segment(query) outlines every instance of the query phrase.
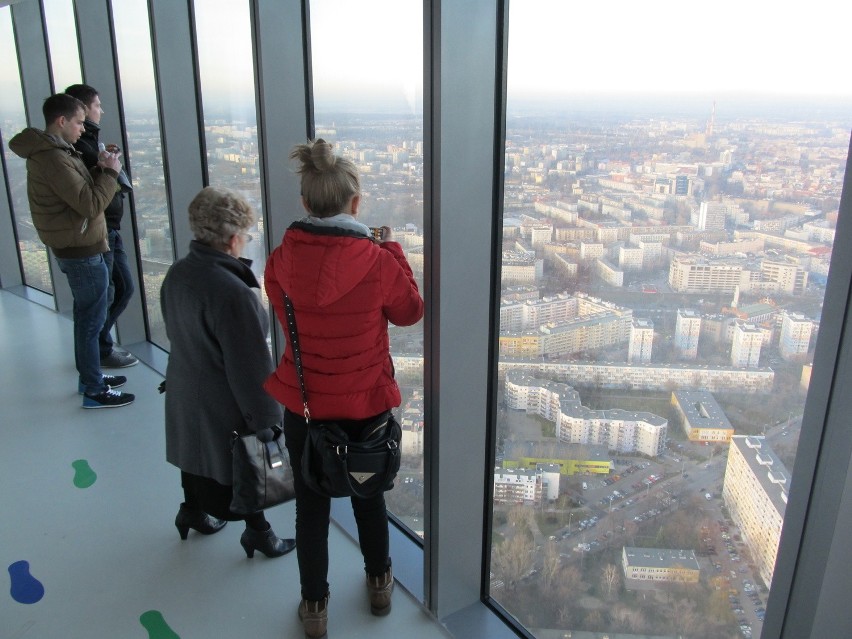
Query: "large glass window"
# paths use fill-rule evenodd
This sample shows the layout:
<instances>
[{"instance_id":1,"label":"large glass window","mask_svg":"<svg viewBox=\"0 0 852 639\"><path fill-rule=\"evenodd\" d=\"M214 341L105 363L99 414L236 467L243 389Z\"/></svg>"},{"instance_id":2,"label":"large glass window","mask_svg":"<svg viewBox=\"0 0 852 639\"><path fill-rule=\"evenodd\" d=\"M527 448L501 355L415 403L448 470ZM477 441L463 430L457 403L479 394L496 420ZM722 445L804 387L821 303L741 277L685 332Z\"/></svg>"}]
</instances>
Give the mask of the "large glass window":
<instances>
[{"instance_id":1,"label":"large glass window","mask_svg":"<svg viewBox=\"0 0 852 639\"><path fill-rule=\"evenodd\" d=\"M252 239L243 250L243 256L252 260L253 271L262 280L266 258L258 145L249 2L228 0L205 0L194 4L207 157L208 178L211 185L226 187L242 194L255 208L258 218L257 224L250 232Z\"/></svg>"},{"instance_id":2,"label":"large glass window","mask_svg":"<svg viewBox=\"0 0 852 639\"><path fill-rule=\"evenodd\" d=\"M54 87L56 92L61 92L69 85L82 82L82 78L79 49L76 32L76 20L72 0L42 0L43 5L48 38Z\"/></svg>"},{"instance_id":3,"label":"large glass window","mask_svg":"<svg viewBox=\"0 0 852 639\"><path fill-rule=\"evenodd\" d=\"M310 9L314 112L316 136L335 144L335 151L354 161L360 170L362 196L359 217L367 226L392 226L422 290L423 274L423 120L422 97L422 3L412 0L374 0L366 4L335 0L311 0ZM397 414L403 426L402 466L396 487L387 494L388 509L415 533L423 535L423 436L424 424L422 346L422 322L409 328L391 327L391 351L404 400Z\"/></svg>"},{"instance_id":4,"label":"large glass window","mask_svg":"<svg viewBox=\"0 0 852 639\"><path fill-rule=\"evenodd\" d=\"M159 294L163 279L174 258L174 250L163 166L161 141L147 4L146 0L120 0L112 3L113 17L128 148L124 152L124 160L132 181L131 209L135 215L142 271L143 289L151 341L167 349L168 342L160 308Z\"/></svg>"},{"instance_id":5,"label":"large glass window","mask_svg":"<svg viewBox=\"0 0 852 639\"><path fill-rule=\"evenodd\" d=\"M10 7L1 7L0 12L0 57L6 62L0 66L0 129L12 207L16 223L18 245L23 266L23 279L25 284L49 293L53 292L47 250L38 237L31 219L27 195L25 160L14 154L8 147L8 141L27 126L26 114L23 101L23 94L17 61ZM40 128L44 126L42 122L34 125Z\"/></svg>"},{"instance_id":6,"label":"large glass window","mask_svg":"<svg viewBox=\"0 0 852 639\"><path fill-rule=\"evenodd\" d=\"M852 122L852 91L838 79L832 60L844 59L842 24L828 20L833 4L820 1L792 9L769 3L716 3L711 11L674 2L610 5L540 0L510 4L499 355L498 466L495 470L490 595L534 634L565 637L576 631L716 639L759 636L773 575L821 313Z\"/></svg>"}]
</instances>

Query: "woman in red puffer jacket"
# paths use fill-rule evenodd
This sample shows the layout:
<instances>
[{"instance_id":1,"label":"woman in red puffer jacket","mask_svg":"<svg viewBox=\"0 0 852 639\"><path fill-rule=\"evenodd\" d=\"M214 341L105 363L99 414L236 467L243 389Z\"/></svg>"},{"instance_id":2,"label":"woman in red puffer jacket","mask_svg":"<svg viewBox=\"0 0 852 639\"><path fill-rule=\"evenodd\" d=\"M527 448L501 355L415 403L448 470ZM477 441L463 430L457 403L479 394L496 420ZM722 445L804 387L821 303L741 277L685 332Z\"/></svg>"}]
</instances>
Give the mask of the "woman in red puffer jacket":
<instances>
[{"instance_id":1,"label":"woman in red puffer jacket","mask_svg":"<svg viewBox=\"0 0 852 639\"><path fill-rule=\"evenodd\" d=\"M334 154L329 143L321 139L295 147L290 156L300 162L302 203L308 215L288 228L281 244L268 259L265 272L265 288L285 333L289 336L284 307L284 292L290 297L294 307L311 418L319 420L334 419L353 434L401 402L389 351L388 322L402 326L412 325L423 317L423 301L400 244L393 241L390 227L383 227L384 238L375 241L369 228L357 220L361 187L354 163ZM296 538L302 594L299 612L307 637L323 637L327 626L329 499L307 488L301 476L301 455L307 433L301 391L289 345L276 371L266 380L265 389L285 407L284 432L295 476L296 498ZM368 499L352 498L367 579L367 589L373 614L384 615L390 611L390 597L393 585L384 494Z\"/></svg>"}]
</instances>

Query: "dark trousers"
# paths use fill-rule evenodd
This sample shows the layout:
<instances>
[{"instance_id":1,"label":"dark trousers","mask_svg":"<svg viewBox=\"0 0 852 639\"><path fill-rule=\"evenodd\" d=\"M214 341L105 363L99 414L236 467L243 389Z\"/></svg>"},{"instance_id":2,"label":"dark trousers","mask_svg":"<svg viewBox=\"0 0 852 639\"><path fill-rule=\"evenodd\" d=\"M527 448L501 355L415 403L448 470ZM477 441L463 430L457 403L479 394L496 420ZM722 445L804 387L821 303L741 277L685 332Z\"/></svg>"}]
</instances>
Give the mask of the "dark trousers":
<instances>
[{"instance_id":1,"label":"dark trousers","mask_svg":"<svg viewBox=\"0 0 852 639\"><path fill-rule=\"evenodd\" d=\"M107 316L99 336L99 345L100 357L104 358L110 355L113 349L113 340L110 332L120 314L126 309L134 293L134 287L128 262L122 239L118 231L109 229L108 234L109 252L104 254L104 259L107 265L109 273L109 286L107 300Z\"/></svg>"},{"instance_id":2,"label":"dark trousers","mask_svg":"<svg viewBox=\"0 0 852 639\"><path fill-rule=\"evenodd\" d=\"M327 581L329 561L328 546L328 535L330 520L330 498L320 495L305 485L301 471L301 460L307 432L304 416L285 410L283 426L285 441L293 466L296 497L296 547L300 573L302 598L317 602L329 592L329 585ZM368 499L352 497L351 501L357 526L360 549L364 559L365 571L371 575L383 575L390 566L388 522L384 493L380 493L376 496ZM362 425L374 420L352 421L336 421L350 435L356 433Z\"/></svg>"}]
</instances>

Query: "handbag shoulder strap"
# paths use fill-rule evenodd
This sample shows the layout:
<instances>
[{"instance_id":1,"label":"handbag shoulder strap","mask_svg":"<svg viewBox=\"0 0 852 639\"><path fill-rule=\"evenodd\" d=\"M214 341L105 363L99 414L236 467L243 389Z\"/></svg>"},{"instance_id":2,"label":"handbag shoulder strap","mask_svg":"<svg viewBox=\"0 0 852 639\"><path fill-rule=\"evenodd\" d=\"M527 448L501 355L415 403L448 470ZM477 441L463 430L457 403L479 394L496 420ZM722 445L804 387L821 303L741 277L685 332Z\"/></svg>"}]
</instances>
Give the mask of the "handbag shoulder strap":
<instances>
[{"instance_id":1,"label":"handbag shoulder strap","mask_svg":"<svg viewBox=\"0 0 852 639\"><path fill-rule=\"evenodd\" d=\"M296 323L294 308L291 300L286 292L283 294L289 332L290 343L293 353L293 357L300 386L303 403L303 410L306 423L310 425L310 413L308 408L306 387L305 386L301 354Z\"/></svg>"}]
</instances>

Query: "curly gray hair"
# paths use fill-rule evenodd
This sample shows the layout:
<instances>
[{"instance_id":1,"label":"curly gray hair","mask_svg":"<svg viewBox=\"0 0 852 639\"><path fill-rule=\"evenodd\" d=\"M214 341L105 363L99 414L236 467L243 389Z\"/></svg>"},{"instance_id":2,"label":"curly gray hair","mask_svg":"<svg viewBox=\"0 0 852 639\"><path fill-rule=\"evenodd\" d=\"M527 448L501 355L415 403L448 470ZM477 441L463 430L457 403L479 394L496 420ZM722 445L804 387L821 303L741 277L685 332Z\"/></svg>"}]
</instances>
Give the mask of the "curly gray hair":
<instances>
[{"instance_id":1,"label":"curly gray hair","mask_svg":"<svg viewBox=\"0 0 852 639\"><path fill-rule=\"evenodd\" d=\"M208 186L201 190L191 202L188 209L190 227L197 241L218 249L224 249L233 236L245 231L252 226L255 220L255 212L247 200L241 195L228 189L220 187Z\"/></svg>"}]
</instances>

